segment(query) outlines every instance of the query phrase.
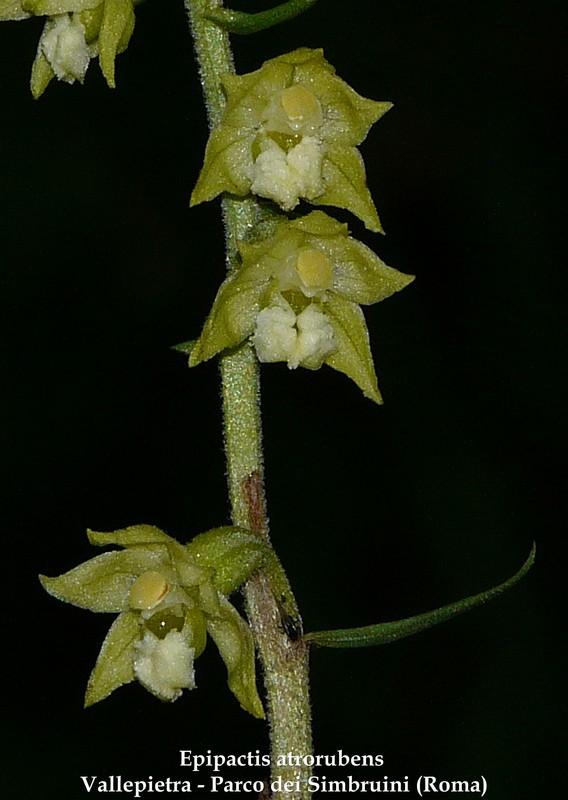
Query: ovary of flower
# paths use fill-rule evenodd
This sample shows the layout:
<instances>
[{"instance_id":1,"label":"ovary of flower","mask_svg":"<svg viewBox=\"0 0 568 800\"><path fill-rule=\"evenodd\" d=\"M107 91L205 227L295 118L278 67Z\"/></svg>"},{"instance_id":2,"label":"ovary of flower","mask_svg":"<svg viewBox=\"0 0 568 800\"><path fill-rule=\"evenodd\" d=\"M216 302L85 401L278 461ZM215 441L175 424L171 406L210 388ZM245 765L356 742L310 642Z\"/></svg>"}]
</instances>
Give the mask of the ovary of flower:
<instances>
[{"instance_id":1,"label":"ovary of flower","mask_svg":"<svg viewBox=\"0 0 568 800\"><path fill-rule=\"evenodd\" d=\"M306 307L298 316L285 300L284 304L263 309L258 315L255 333L252 338L259 360L264 363L286 361L289 368L294 369L301 365L313 369L319 368L325 358L337 349L333 327L326 316L312 304Z\"/></svg>"},{"instance_id":2,"label":"ovary of flower","mask_svg":"<svg viewBox=\"0 0 568 800\"><path fill-rule=\"evenodd\" d=\"M162 640L147 630L143 638L136 645L136 652L134 660L134 671L137 678L144 687L164 701L174 701L180 696L184 688L191 689L195 688L195 678L193 665L195 652L193 648L189 647L182 634L178 631L170 631Z\"/></svg>"},{"instance_id":3,"label":"ovary of flower","mask_svg":"<svg viewBox=\"0 0 568 800\"><path fill-rule=\"evenodd\" d=\"M286 211L293 209L299 202L300 196L311 200L321 194L324 189L322 173L323 146L315 136L305 136L297 144L287 151L270 137L265 137L261 144L261 152L253 164L250 172L251 190L254 194L274 200Z\"/></svg>"},{"instance_id":4,"label":"ovary of flower","mask_svg":"<svg viewBox=\"0 0 568 800\"><path fill-rule=\"evenodd\" d=\"M57 78L68 83L74 83L76 79L82 82L86 73L90 59L94 54L86 43L84 26L77 15L62 14L53 16L46 23L37 50L43 52Z\"/></svg>"}]
</instances>

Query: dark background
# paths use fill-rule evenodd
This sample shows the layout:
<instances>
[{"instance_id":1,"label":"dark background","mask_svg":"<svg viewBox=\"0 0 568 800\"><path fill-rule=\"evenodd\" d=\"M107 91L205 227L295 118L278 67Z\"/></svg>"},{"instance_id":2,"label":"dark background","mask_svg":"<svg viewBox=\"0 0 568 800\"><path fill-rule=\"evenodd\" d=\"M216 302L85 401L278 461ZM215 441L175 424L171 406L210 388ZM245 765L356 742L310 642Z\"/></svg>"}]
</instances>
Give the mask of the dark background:
<instances>
[{"instance_id":1,"label":"dark background","mask_svg":"<svg viewBox=\"0 0 568 800\"><path fill-rule=\"evenodd\" d=\"M383 753L389 778L426 774L448 779L486 777L493 800L554 797L553 780L565 746L560 725L560 558L565 430L563 261L559 257L565 187L560 181L566 12L561 2L409 2L323 0L306 16L277 29L234 41L239 72L255 70L263 60L299 46L321 46L342 77L364 95L396 104L362 145L372 190L388 236L373 236L347 215L353 232L395 267L418 276L411 288L366 312L385 405L377 409L345 377L325 368L316 374L275 365L262 369L268 499L274 543L288 570L309 629L356 625L413 615L501 582L520 566L536 538L539 548L537 565L525 581L496 603L425 634L382 649L314 652L312 666L316 752ZM84 797L79 775L181 778L177 750L226 753L268 750L264 725L242 713L226 688L223 665L211 645L197 664L198 688L170 708L132 684L96 708L81 710L84 686L110 620L56 602L40 591L36 573L58 574L93 555L83 531L151 522L183 540L228 520L216 367L210 363L190 372L169 346L196 336L224 272L218 203L188 210L188 198L201 163L207 128L180 1L141 5L131 46L117 61L117 90L108 91L93 61L84 87L53 84L36 104L28 93L29 72L42 26L38 19L0 25L1 416L4 589L2 748L6 797ZM262 771L241 770L231 777L262 777ZM270 3L241 3L240 8L262 9Z\"/></svg>"}]
</instances>

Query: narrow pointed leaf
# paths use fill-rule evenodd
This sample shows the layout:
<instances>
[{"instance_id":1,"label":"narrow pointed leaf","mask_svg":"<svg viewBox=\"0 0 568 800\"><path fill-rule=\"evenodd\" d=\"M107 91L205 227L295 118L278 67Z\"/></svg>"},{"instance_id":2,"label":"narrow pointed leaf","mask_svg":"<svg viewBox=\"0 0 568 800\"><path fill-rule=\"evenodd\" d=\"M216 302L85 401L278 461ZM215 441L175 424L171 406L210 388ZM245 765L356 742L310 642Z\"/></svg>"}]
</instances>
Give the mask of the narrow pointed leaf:
<instances>
[{"instance_id":1,"label":"narrow pointed leaf","mask_svg":"<svg viewBox=\"0 0 568 800\"><path fill-rule=\"evenodd\" d=\"M111 627L105 639L88 683L85 699L85 708L105 698L116 689L134 680L134 673L133 664L135 652L135 645L140 636L140 629L138 616L133 612L124 612L118 617Z\"/></svg>"},{"instance_id":2,"label":"narrow pointed leaf","mask_svg":"<svg viewBox=\"0 0 568 800\"><path fill-rule=\"evenodd\" d=\"M245 35L255 33L269 28L292 19L307 10L317 2L317 0L289 0L271 9L256 13L249 13L220 8L211 9L206 15L207 18L224 28L231 33Z\"/></svg>"},{"instance_id":3,"label":"narrow pointed leaf","mask_svg":"<svg viewBox=\"0 0 568 800\"><path fill-rule=\"evenodd\" d=\"M502 584L470 597L463 599L426 613L402 620L356 628L314 632L307 634L305 640L319 646L338 648L352 648L387 644L420 632L457 616L492 600L511 588L523 578L533 565L536 549L534 544L528 558L519 571Z\"/></svg>"}]
</instances>

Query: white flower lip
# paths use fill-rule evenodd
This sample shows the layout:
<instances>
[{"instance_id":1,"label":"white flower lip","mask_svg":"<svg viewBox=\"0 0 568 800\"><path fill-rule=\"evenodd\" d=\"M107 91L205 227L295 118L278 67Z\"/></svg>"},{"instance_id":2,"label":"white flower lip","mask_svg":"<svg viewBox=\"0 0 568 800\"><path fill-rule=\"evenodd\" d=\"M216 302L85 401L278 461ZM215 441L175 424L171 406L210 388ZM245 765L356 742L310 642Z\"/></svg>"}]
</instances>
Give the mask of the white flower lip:
<instances>
[{"instance_id":1,"label":"white flower lip","mask_svg":"<svg viewBox=\"0 0 568 800\"><path fill-rule=\"evenodd\" d=\"M82 82L85 76L92 55L85 38L85 29L79 18L66 13L66 14L57 15L47 21L39 43L38 51L42 51L58 79L71 84L77 80Z\"/></svg>"},{"instance_id":2,"label":"white flower lip","mask_svg":"<svg viewBox=\"0 0 568 800\"><path fill-rule=\"evenodd\" d=\"M312 304L306 307L300 314L296 315L290 305L282 298L282 305L272 306L262 310L258 315L256 329L252 338L259 360L264 363L285 361L290 369L294 369L301 365L313 369L319 368L325 358L337 349L333 327L326 315Z\"/></svg>"},{"instance_id":3,"label":"white flower lip","mask_svg":"<svg viewBox=\"0 0 568 800\"><path fill-rule=\"evenodd\" d=\"M324 187L322 175L322 166L324 149L317 137L307 136L287 152L270 137L264 138L261 144L261 152L250 169L251 192L275 201L285 210L292 210L298 203L301 198L313 199L322 193Z\"/></svg>"},{"instance_id":4,"label":"white flower lip","mask_svg":"<svg viewBox=\"0 0 568 800\"><path fill-rule=\"evenodd\" d=\"M143 686L156 696L165 701L172 702L182 694L182 689L193 689L196 685L193 664L195 652L187 643L183 634L178 631L170 631L164 639L160 639L151 632L146 631L143 638L135 645L134 671L137 678Z\"/></svg>"}]
</instances>

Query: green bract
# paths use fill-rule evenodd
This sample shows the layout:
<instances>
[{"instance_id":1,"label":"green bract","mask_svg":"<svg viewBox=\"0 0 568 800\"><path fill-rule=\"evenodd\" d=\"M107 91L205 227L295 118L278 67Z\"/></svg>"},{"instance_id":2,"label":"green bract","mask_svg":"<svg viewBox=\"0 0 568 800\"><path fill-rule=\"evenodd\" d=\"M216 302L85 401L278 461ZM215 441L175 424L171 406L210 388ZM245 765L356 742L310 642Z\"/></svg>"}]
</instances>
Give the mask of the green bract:
<instances>
[{"instance_id":1,"label":"green bract","mask_svg":"<svg viewBox=\"0 0 568 800\"><path fill-rule=\"evenodd\" d=\"M55 77L67 83L82 82L91 59L98 55L101 70L109 86L115 88L115 57L125 50L133 33L135 21L134 0L0 0L0 20L17 20L32 16L46 16L46 20L32 68L31 91L36 100L45 90L50 81Z\"/></svg>"},{"instance_id":2,"label":"green bract","mask_svg":"<svg viewBox=\"0 0 568 800\"><path fill-rule=\"evenodd\" d=\"M361 97L335 74L335 70L325 59L321 50L300 49L268 61L258 71L240 76L229 74L222 78L228 104L222 122L212 133L207 146L204 165L191 199L192 205L211 200L224 191L241 196L251 193L270 199L287 211L293 209L302 198L316 205L331 205L349 210L361 219L370 230L381 231L380 221L366 184L363 162L356 148L365 138L370 128L392 105L388 102L378 102Z\"/></svg>"},{"instance_id":3,"label":"green bract","mask_svg":"<svg viewBox=\"0 0 568 800\"><path fill-rule=\"evenodd\" d=\"M224 350L235 347L250 336L261 362L285 361L291 369L300 366L316 370L324 363L349 376L371 400L381 402L365 321L359 305L377 303L408 285L414 279L384 264L369 248L349 236L348 227L320 211L315 211L304 217L278 222L273 234L258 243L239 243L242 267L230 273L221 286L200 337L192 348L189 363L194 366Z\"/></svg>"},{"instance_id":4,"label":"green bract","mask_svg":"<svg viewBox=\"0 0 568 800\"><path fill-rule=\"evenodd\" d=\"M164 701L174 701L186 689L195 688L193 662L205 648L207 633L214 641L227 667L229 687L245 710L257 717L265 716L256 688L254 645L250 628L226 597L252 574L263 562L267 546L251 534L232 527L216 529L201 535L185 547L154 526L139 525L109 533L88 532L91 543L99 546L116 545L124 549L106 552L55 578L40 576L41 583L48 592L59 599L96 612L119 613L103 644L88 684L85 700L87 706L102 700L119 687L136 679L149 691Z\"/></svg>"}]
</instances>

